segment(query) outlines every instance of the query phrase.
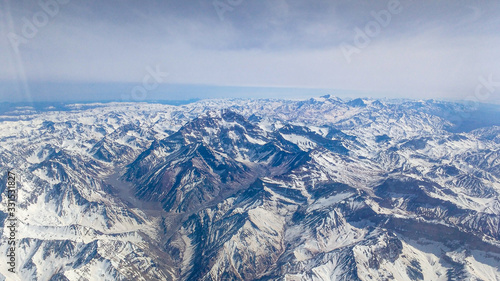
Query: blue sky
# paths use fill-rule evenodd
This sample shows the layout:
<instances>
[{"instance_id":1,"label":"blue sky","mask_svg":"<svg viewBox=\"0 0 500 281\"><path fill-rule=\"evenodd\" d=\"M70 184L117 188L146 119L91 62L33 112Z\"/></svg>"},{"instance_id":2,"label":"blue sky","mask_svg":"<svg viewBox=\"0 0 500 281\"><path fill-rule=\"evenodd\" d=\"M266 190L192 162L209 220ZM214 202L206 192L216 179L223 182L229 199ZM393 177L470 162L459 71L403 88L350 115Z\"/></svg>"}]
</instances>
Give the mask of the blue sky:
<instances>
[{"instance_id":1,"label":"blue sky","mask_svg":"<svg viewBox=\"0 0 500 281\"><path fill-rule=\"evenodd\" d=\"M16 1L4 0L0 6L0 101L52 100L56 101L182 99L220 97L280 97L297 98L330 94L346 97L387 97L460 99L477 98L482 102L499 102L500 84L500 1L406 1L352 0L328 1L321 0L303 1L208 0L190 1L90 1L68 0Z\"/></svg>"}]
</instances>

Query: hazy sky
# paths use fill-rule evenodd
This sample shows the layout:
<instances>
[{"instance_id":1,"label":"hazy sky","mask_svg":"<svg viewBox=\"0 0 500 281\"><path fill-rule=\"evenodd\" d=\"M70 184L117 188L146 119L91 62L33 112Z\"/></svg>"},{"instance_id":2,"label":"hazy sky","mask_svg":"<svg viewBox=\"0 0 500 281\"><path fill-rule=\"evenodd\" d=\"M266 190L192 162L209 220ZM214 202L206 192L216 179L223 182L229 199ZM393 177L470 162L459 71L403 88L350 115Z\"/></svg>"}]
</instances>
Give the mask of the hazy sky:
<instances>
[{"instance_id":1,"label":"hazy sky","mask_svg":"<svg viewBox=\"0 0 500 281\"><path fill-rule=\"evenodd\" d=\"M373 0L305 1L267 0L131 1L127 0L115 1L42 0L38 1L0 0L0 100L70 100L101 99L141 100L148 99L182 99L212 97L274 97L298 97L310 95L331 94L342 96L358 96L461 99L474 98L484 102L500 102L500 1L418 0Z\"/></svg>"}]
</instances>

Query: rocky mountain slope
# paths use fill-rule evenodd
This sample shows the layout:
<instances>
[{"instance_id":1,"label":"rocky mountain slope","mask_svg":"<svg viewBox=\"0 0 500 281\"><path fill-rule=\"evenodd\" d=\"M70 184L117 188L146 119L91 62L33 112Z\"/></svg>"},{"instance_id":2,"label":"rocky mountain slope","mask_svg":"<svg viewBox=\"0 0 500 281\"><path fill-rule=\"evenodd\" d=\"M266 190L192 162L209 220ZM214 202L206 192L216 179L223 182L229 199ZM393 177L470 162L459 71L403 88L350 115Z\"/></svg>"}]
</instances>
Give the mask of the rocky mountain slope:
<instances>
[{"instance_id":1,"label":"rocky mountain slope","mask_svg":"<svg viewBox=\"0 0 500 281\"><path fill-rule=\"evenodd\" d=\"M277 100L208 100L180 106L140 103L120 103L68 105L65 111L55 110L12 112L0 117L0 166L6 183L7 170L18 174L16 273L9 272L6 262L0 263L0 280L162 280L500 280L500 126L480 126L462 131L469 108L459 103L432 101L396 101L361 99L346 101L329 96L301 101ZM0 208L2 223L0 252L7 253L7 185L2 183Z\"/></svg>"}]
</instances>

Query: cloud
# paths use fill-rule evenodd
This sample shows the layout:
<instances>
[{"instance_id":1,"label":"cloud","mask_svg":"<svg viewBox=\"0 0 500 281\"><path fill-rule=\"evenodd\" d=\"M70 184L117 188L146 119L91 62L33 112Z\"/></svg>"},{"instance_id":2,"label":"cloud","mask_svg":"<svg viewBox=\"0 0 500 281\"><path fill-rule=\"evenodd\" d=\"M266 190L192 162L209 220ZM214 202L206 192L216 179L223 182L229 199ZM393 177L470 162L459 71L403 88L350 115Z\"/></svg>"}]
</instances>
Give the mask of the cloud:
<instances>
[{"instance_id":1,"label":"cloud","mask_svg":"<svg viewBox=\"0 0 500 281\"><path fill-rule=\"evenodd\" d=\"M371 95L418 97L462 98L474 91L479 76L493 75L500 81L499 50L500 37L494 28L499 22L499 4L490 2L452 1L400 1L401 12L391 15L390 22L369 38L369 42L347 60L342 47L344 43L356 47L356 30L366 31L376 20L372 14L387 10L390 1L319 1L222 1L226 3L238 3L225 12L222 21L212 1L81 1L73 0L66 4L59 4L59 11L26 42L19 45L19 53L14 52L7 40L0 40L0 63L5 66L0 69L0 81L21 81L24 76L27 81L77 83L140 83L146 74L146 68L158 66L171 74L165 83L263 87L312 88L362 92ZM44 9L33 1L5 1L10 4L10 9L0 9L13 18L11 25L6 20L0 24L2 37L14 33L22 36L26 19L33 22L33 16Z\"/></svg>"}]
</instances>

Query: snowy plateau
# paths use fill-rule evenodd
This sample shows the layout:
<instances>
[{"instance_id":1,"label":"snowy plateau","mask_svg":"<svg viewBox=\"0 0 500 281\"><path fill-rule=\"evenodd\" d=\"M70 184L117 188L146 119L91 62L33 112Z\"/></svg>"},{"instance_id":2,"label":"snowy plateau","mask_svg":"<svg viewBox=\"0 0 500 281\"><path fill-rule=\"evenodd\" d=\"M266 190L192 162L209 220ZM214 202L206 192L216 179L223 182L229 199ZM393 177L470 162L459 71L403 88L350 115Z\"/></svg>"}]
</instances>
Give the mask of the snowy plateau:
<instances>
[{"instance_id":1,"label":"snowy plateau","mask_svg":"<svg viewBox=\"0 0 500 281\"><path fill-rule=\"evenodd\" d=\"M0 170L3 180L0 187L0 280L341 280L500 280L500 132L498 106L482 105L477 109L458 102L360 99L345 101L330 95L306 100L250 99L204 100L177 106L153 103L114 103L68 104L61 107L37 108L26 106L4 111L0 116ZM7 171L17 174L17 194L16 271L12 274L7 263L8 244Z\"/></svg>"}]
</instances>

